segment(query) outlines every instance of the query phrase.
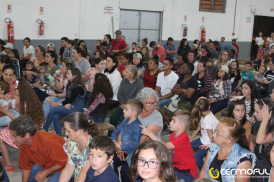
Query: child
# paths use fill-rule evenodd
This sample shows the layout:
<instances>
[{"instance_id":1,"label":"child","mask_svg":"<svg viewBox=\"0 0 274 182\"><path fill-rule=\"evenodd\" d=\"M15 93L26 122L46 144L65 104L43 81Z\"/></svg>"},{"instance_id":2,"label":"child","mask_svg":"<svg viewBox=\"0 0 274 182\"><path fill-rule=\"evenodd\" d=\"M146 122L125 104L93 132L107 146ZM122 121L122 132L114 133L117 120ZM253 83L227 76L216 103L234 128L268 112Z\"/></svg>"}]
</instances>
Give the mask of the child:
<instances>
[{"instance_id":1,"label":"child","mask_svg":"<svg viewBox=\"0 0 274 182\"><path fill-rule=\"evenodd\" d=\"M242 99L244 98L240 96L238 97L232 97L232 100L231 98L229 106L228 108L227 117L230 117L236 120L245 130L245 135L248 142L250 145L251 139L251 125L246 119L246 110L245 101Z\"/></svg>"},{"instance_id":2,"label":"child","mask_svg":"<svg viewBox=\"0 0 274 182\"><path fill-rule=\"evenodd\" d=\"M136 49L136 52L139 51L141 52L142 48L138 46Z\"/></svg>"},{"instance_id":3,"label":"child","mask_svg":"<svg viewBox=\"0 0 274 182\"><path fill-rule=\"evenodd\" d=\"M102 44L101 40L97 40L95 46L95 52L101 51ZM94 54L95 54L95 53L94 52Z\"/></svg>"},{"instance_id":4,"label":"child","mask_svg":"<svg viewBox=\"0 0 274 182\"><path fill-rule=\"evenodd\" d=\"M85 182L109 182L107 181L116 182L120 182L119 178L118 177L115 173L110 165L113 159L113 157L115 150L115 145L111 139L109 137L105 136L95 136L91 141L89 145L89 151L90 149L89 157L90 167L87 172Z\"/></svg>"},{"instance_id":5,"label":"child","mask_svg":"<svg viewBox=\"0 0 274 182\"><path fill-rule=\"evenodd\" d=\"M195 153L195 157L198 168L201 170L204 162L202 158L206 156L208 149L206 149L198 148L202 145L210 145L212 142L212 137L217 125L220 121L211 113L210 108L210 104L207 98L203 97L201 97L195 104L193 109L191 113L191 123L189 129L191 131L193 131L190 140L193 150L195 150L200 149ZM196 136L199 131L201 131L201 134L203 136L193 141L194 137Z\"/></svg>"},{"instance_id":6,"label":"child","mask_svg":"<svg viewBox=\"0 0 274 182\"><path fill-rule=\"evenodd\" d=\"M207 50L206 52L207 48L206 45L202 45L201 48L201 56L206 56L207 54Z\"/></svg>"},{"instance_id":7,"label":"child","mask_svg":"<svg viewBox=\"0 0 274 182\"><path fill-rule=\"evenodd\" d=\"M34 69L34 63L32 61L28 61L26 64L26 68L24 69L23 70L23 74L24 78L30 82L30 84L34 84L36 79L36 76L38 76L38 71L35 67ZM27 74L31 76L31 78L28 78Z\"/></svg>"},{"instance_id":8,"label":"child","mask_svg":"<svg viewBox=\"0 0 274 182\"><path fill-rule=\"evenodd\" d=\"M235 90L235 89L237 86L240 79L241 79L240 72L237 66L237 62L234 60L232 60L229 65L229 73L232 85L232 92L238 92L236 91ZM233 94L236 95L236 93Z\"/></svg>"},{"instance_id":9,"label":"child","mask_svg":"<svg viewBox=\"0 0 274 182\"><path fill-rule=\"evenodd\" d=\"M133 55L130 53L124 53L123 55L122 53L121 60L121 64L118 70L120 73L123 79L124 76L124 73L123 73L125 69L126 66L131 64L133 59Z\"/></svg>"},{"instance_id":10,"label":"child","mask_svg":"<svg viewBox=\"0 0 274 182\"><path fill-rule=\"evenodd\" d=\"M47 86L44 87L45 80L44 79L45 74L46 70L46 66L49 65L45 62L41 62L43 63L40 63L39 68L41 74L39 79L38 82L33 84L32 86L38 88L42 89L46 89Z\"/></svg>"},{"instance_id":11,"label":"child","mask_svg":"<svg viewBox=\"0 0 274 182\"><path fill-rule=\"evenodd\" d=\"M167 149L162 143L150 140L145 142L144 142L137 147L132 158L132 162L130 167L129 170L129 177L130 181L135 182L153 182L151 181L160 182L176 182L178 181L174 174L174 172L169 151Z\"/></svg>"},{"instance_id":12,"label":"child","mask_svg":"<svg viewBox=\"0 0 274 182\"><path fill-rule=\"evenodd\" d=\"M48 115L47 119L43 127L43 130L48 130L51 123L53 122L55 129L57 134L61 136L61 127L59 119L62 117L67 115L73 112L82 112L82 108L83 108L86 102L86 91L85 86L82 79L80 70L74 67L69 69L67 73L67 77L68 83L66 87L66 99L58 104L56 107L52 107L49 112Z\"/></svg>"},{"instance_id":13,"label":"child","mask_svg":"<svg viewBox=\"0 0 274 182\"><path fill-rule=\"evenodd\" d=\"M163 142L154 135L151 131L146 128L142 126L140 126L143 130L142 129L142 134L146 135L152 139L152 140L162 142L167 148L170 151L175 172L176 177L180 180L182 179L185 181L191 181L197 178L198 174L197 173L197 167L190 141L188 136L186 132L186 130L190 123L190 113L186 111L176 111L173 115L172 121L170 123L170 131L173 131L170 136L170 138L169 142L165 143Z\"/></svg>"},{"instance_id":14,"label":"child","mask_svg":"<svg viewBox=\"0 0 274 182\"><path fill-rule=\"evenodd\" d=\"M2 95L6 95L6 92L7 94L10 90L10 87L8 83L4 81L0 81L0 94ZM7 99L9 100L4 99L0 99L0 103L3 107L7 107L10 102L12 104L12 108L14 108L15 104L15 100L13 99Z\"/></svg>"},{"instance_id":15,"label":"child","mask_svg":"<svg viewBox=\"0 0 274 182\"><path fill-rule=\"evenodd\" d=\"M128 99L123 110L125 119L117 126L113 132L112 131L111 137L115 144L117 149L119 150L126 151L126 153L128 157L126 161L122 161L118 158L116 154L115 153L114 160L114 169L118 176L118 170L117 168L121 165L123 165L121 171L122 173L122 169L127 169L123 172L127 171L128 167L129 166L130 166L132 156L135 149L139 144L141 136L141 128L139 127L141 123L138 118L138 116L141 112L143 108L143 104L140 100L136 99ZM122 174L121 172L121 176L122 182L127 180L127 174ZM121 144L117 142L118 136L120 133L121 135Z\"/></svg>"},{"instance_id":16,"label":"child","mask_svg":"<svg viewBox=\"0 0 274 182\"><path fill-rule=\"evenodd\" d=\"M135 41L134 43L133 41L132 45L131 49L132 48L131 52L136 52L137 43Z\"/></svg>"},{"instance_id":17,"label":"child","mask_svg":"<svg viewBox=\"0 0 274 182\"><path fill-rule=\"evenodd\" d=\"M254 81L256 84L257 89L259 90L263 83L264 74L266 73L267 69L268 68L264 65L260 65L259 72L259 73L254 75Z\"/></svg>"},{"instance_id":18,"label":"child","mask_svg":"<svg viewBox=\"0 0 274 182\"><path fill-rule=\"evenodd\" d=\"M107 110L112 101L113 93L111 84L109 80L105 74L101 73L96 73L94 78L94 82L93 91L91 97L88 104L88 108L86 112L84 114L90 119L94 120L97 124L100 123L104 122L106 117L107 117Z\"/></svg>"},{"instance_id":19,"label":"child","mask_svg":"<svg viewBox=\"0 0 274 182\"><path fill-rule=\"evenodd\" d=\"M254 61L254 65L255 64L261 65L261 62L263 58L264 54L263 45L260 45L257 53L257 57ZM255 70L258 71L258 66L256 66Z\"/></svg>"},{"instance_id":20,"label":"child","mask_svg":"<svg viewBox=\"0 0 274 182\"><path fill-rule=\"evenodd\" d=\"M242 70L241 74L241 78L239 82L238 83L238 84L235 89L240 90L242 90L241 86L242 82L246 81L247 80L251 80L255 79L253 77L253 72L251 71L252 67L252 63L251 61L247 61L246 63L245 61L245 66L244 70ZM237 95L241 95L241 91L237 93Z\"/></svg>"}]
</instances>

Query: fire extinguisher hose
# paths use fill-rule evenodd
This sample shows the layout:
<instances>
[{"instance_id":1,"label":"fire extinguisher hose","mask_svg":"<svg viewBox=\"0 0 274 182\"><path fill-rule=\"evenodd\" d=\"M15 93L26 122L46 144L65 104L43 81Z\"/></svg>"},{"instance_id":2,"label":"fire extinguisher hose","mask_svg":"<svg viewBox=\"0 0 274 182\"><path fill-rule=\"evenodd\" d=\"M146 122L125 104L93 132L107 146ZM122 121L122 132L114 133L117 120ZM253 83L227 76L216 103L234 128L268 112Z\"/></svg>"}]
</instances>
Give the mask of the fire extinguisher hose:
<instances>
[{"instance_id":1,"label":"fire extinguisher hose","mask_svg":"<svg viewBox=\"0 0 274 182\"><path fill-rule=\"evenodd\" d=\"M7 23L8 23L12 22L10 18L5 18L4 22L5 21Z\"/></svg>"}]
</instances>

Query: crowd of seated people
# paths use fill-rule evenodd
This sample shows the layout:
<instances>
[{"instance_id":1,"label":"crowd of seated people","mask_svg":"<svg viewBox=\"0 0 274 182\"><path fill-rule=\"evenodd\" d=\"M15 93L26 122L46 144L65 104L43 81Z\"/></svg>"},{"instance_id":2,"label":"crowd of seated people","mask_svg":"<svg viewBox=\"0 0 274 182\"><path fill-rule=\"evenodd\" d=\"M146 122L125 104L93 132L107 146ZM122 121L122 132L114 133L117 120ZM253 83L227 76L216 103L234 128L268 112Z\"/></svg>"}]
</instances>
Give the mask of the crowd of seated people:
<instances>
[{"instance_id":1,"label":"crowd of seated people","mask_svg":"<svg viewBox=\"0 0 274 182\"><path fill-rule=\"evenodd\" d=\"M35 48L27 36L24 40L23 54L20 58L18 51L12 45L1 40L0 57L0 148L2 155L0 169L0 179L8 179L6 173L14 170L10 157L7 144L21 151L18 165L22 171L22 181L56 181L65 182L70 181L85 182L98 181L147 182L151 181L156 182L227 181L274 181L274 173L272 169L274 158L273 142L274 122L274 51L274 45L259 45L258 55L254 62L246 61L243 70L240 70L238 58L239 48L234 38L231 43L211 41L202 44L196 39L191 48L187 39L182 39L178 48L173 45L173 38L169 37L163 46L144 38L138 47L137 42L128 43L120 30L116 30L114 39L107 33L103 41L97 39L92 56L84 40L70 40L66 37L61 38L61 47L58 54L53 43L49 43L46 47L40 44ZM169 140L164 142L162 138L164 129L169 135ZM219 118L217 115L226 109L226 117ZM109 115L110 121L106 121Z\"/></svg>"}]
</instances>

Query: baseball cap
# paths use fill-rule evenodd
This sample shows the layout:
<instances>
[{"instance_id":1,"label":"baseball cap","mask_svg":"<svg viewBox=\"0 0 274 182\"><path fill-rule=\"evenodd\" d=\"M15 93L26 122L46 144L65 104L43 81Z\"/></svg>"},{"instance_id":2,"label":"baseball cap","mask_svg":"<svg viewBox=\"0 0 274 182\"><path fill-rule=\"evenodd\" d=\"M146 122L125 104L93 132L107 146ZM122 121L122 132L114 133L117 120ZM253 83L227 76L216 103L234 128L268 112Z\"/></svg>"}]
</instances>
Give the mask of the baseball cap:
<instances>
[{"instance_id":1,"label":"baseball cap","mask_svg":"<svg viewBox=\"0 0 274 182\"><path fill-rule=\"evenodd\" d=\"M4 48L13 49L13 44L9 43L7 43L4 47Z\"/></svg>"},{"instance_id":2,"label":"baseball cap","mask_svg":"<svg viewBox=\"0 0 274 182\"><path fill-rule=\"evenodd\" d=\"M55 47L53 43L48 43L47 46L48 47L52 46Z\"/></svg>"},{"instance_id":3,"label":"baseball cap","mask_svg":"<svg viewBox=\"0 0 274 182\"><path fill-rule=\"evenodd\" d=\"M227 74L229 70L227 66L224 65L218 68L226 72Z\"/></svg>"},{"instance_id":4,"label":"baseball cap","mask_svg":"<svg viewBox=\"0 0 274 182\"><path fill-rule=\"evenodd\" d=\"M119 30L116 30L115 33L117 34L121 34L123 33Z\"/></svg>"}]
</instances>

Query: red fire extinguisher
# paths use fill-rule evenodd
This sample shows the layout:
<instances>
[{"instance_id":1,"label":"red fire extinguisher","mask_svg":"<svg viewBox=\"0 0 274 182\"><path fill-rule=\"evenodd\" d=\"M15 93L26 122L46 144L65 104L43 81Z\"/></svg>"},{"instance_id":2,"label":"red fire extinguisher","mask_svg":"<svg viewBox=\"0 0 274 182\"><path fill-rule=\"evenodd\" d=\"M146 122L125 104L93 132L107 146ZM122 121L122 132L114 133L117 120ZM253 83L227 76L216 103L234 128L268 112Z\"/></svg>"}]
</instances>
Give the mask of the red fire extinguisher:
<instances>
[{"instance_id":1,"label":"red fire extinguisher","mask_svg":"<svg viewBox=\"0 0 274 182\"><path fill-rule=\"evenodd\" d=\"M182 25L183 29L183 37L186 37L187 35L188 28L187 27L185 24Z\"/></svg>"},{"instance_id":2,"label":"red fire extinguisher","mask_svg":"<svg viewBox=\"0 0 274 182\"><path fill-rule=\"evenodd\" d=\"M8 23L7 27L8 41L9 42L14 42L14 27L13 23L10 18L6 18L5 21L7 23Z\"/></svg>"},{"instance_id":3,"label":"red fire extinguisher","mask_svg":"<svg viewBox=\"0 0 274 182\"><path fill-rule=\"evenodd\" d=\"M206 31L204 26L199 27L201 28L201 41L203 44L206 40Z\"/></svg>"},{"instance_id":4,"label":"red fire extinguisher","mask_svg":"<svg viewBox=\"0 0 274 182\"><path fill-rule=\"evenodd\" d=\"M41 20L39 19L36 21L39 25L40 23L39 30L39 35L44 35L44 22Z\"/></svg>"}]
</instances>

